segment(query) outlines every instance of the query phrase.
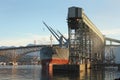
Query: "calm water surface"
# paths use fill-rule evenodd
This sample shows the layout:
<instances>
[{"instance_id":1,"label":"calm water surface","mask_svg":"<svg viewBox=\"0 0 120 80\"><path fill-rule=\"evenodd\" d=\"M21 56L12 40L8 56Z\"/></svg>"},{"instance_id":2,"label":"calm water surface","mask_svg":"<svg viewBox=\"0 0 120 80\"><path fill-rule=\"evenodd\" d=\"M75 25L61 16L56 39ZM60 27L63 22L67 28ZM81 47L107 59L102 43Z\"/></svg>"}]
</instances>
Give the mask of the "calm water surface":
<instances>
[{"instance_id":1,"label":"calm water surface","mask_svg":"<svg viewBox=\"0 0 120 80\"><path fill-rule=\"evenodd\" d=\"M120 76L120 72L116 70L118 69L114 68L108 68L105 70L92 71L88 70L87 72L82 72L79 74L72 73L70 74L63 74L65 73L59 74L57 73L53 74L49 74L43 71L42 72L42 68L41 65L24 65L20 66L0 66L0 80L114 80L115 78L119 78Z\"/></svg>"}]
</instances>

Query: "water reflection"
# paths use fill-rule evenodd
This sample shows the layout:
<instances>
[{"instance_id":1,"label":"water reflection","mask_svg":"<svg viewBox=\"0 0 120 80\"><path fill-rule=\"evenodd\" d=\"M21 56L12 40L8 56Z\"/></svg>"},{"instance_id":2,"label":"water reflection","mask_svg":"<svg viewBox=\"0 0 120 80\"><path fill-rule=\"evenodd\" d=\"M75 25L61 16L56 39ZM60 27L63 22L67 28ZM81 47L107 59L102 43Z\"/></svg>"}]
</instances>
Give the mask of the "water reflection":
<instances>
[{"instance_id":1,"label":"water reflection","mask_svg":"<svg viewBox=\"0 0 120 80\"><path fill-rule=\"evenodd\" d=\"M103 80L103 77L104 73L103 75L100 73L103 73L103 71L95 71L93 72L89 70L91 69L86 70L88 71L83 71L79 73L71 73L65 74L61 73L63 74L57 73L56 75L56 73L53 75L53 79L51 80Z\"/></svg>"},{"instance_id":2,"label":"water reflection","mask_svg":"<svg viewBox=\"0 0 120 80\"><path fill-rule=\"evenodd\" d=\"M52 77L52 80L79 80L79 73L72 72L74 73L54 73Z\"/></svg>"},{"instance_id":3,"label":"water reflection","mask_svg":"<svg viewBox=\"0 0 120 80\"><path fill-rule=\"evenodd\" d=\"M12 79L14 79L18 76L16 76L17 73L16 66L12 66Z\"/></svg>"},{"instance_id":4,"label":"water reflection","mask_svg":"<svg viewBox=\"0 0 120 80\"><path fill-rule=\"evenodd\" d=\"M88 69L87 71L83 71L79 73L61 73L63 74L59 73L56 73L50 74L47 72L43 70L42 69L41 65L24 65L20 66L0 66L0 80L114 80L115 78L119 78L120 76L120 72L116 69L112 68L108 68L101 70L92 70Z\"/></svg>"},{"instance_id":5,"label":"water reflection","mask_svg":"<svg viewBox=\"0 0 120 80\"><path fill-rule=\"evenodd\" d=\"M37 66L33 65L26 65L22 66L0 66L0 78L3 80L40 80L41 74L41 66L39 65L40 66L35 65Z\"/></svg>"},{"instance_id":6,"label":"water reflection","mask_svg":"<svg viewBox=\"0 0 120 80\"><path fill-rule=\"evenodd\" d=\"M114 80L115 78L119 78L120 77L120 73L117 69L111 68L113 69L107 69L109 68L105 69L97 70L92 70L88 69L87 71L83 71L78 74L80 75L73 73L65 74L61 73L63 74L58 74L58 73L53 75L52 80Z\"/></svg>"}]
</instances>

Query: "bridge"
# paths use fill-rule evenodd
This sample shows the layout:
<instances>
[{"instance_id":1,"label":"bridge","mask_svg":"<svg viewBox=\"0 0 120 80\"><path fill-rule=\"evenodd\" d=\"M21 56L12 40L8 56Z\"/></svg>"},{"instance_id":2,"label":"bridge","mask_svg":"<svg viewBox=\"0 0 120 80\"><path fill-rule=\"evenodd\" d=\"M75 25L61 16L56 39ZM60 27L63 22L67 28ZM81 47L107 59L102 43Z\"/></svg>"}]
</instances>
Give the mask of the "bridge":
<instances>
[{"instance_id":1,"label":"bridge","mask_svg":"<svg viewBox=\"0 0 120 80\"><path fill-rule=\"evenodd\" d=\"M100 63L104 63L105 61L111 62L114 61L114 58L108 61L108 58L106 59L105 53L107 52L108 56L112 57L110 56L114 57L113 53L114 55L115 53L110 49L115 49L112 47L116 47L115 48L120 46L118 43L120 43L120 40L116 40L116 39L109 38L103 35L97 27L93 24L91 20L87 17L82 8L76 7L70 7L68 10L68 15L67 19L68 27L68 39L64 37L64 35L59 32L61 31L58 31L58 33L44 22L43 23L46 27L58 41L60 45L58 45L62 48L69 48L69 58L70 64L85 64L92 63L90 64ZM39 45L35 46L31 46L23 47L12 48L0 49L0 55L4 55L8 57L9 58L13 58L14 60L14 61L30 52L40 51L41 48L47 46L51 46L49 45ZM114 42L118 44L118 45L111 43ZM107 42L108 40L110 43L109 45ZM13 55L18 54L15 56Z\"/></svg>"},{"instance_id":2,"label":"bridge","mask_svg":"<svg viewBox=\"0 0 120 80\"><path fill-rule=\"evenodd\" d=\"M7 61L16 63L17 60L23 57L27 54L31 53L32 52L40 51L42 47L47 47L51 45L33 45L33 46L19 47L10 48L6 48L0 49L0 56L4 57L3 56L8 59L5 60Z\"/></svg>"}]
</instances>

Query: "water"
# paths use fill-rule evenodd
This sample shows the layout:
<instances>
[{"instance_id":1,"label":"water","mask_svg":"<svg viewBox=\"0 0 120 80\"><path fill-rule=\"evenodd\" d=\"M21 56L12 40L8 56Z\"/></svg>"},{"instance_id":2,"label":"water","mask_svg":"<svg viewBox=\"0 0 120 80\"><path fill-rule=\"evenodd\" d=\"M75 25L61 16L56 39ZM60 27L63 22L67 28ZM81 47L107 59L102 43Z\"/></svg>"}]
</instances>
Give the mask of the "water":
<instances>
[{"instance_id":1,"label":"water","mask_svg":"<svg viewBox=\"0 0 120 80\"><path fill-rule=\"evenodd\" d=\"M115 68L107 68L104 70L91 71L89 70L85 72L81 72L80 74L70 73L72 74L66 74L62 73L62 74L57 73L53 74L49 74L43 71L42 72L42 68L41 65L21 65L17 66L0 66L0 80L114 80L115 78L119 78L120 76L120 72Z\"/></svg>"}]
</instances>

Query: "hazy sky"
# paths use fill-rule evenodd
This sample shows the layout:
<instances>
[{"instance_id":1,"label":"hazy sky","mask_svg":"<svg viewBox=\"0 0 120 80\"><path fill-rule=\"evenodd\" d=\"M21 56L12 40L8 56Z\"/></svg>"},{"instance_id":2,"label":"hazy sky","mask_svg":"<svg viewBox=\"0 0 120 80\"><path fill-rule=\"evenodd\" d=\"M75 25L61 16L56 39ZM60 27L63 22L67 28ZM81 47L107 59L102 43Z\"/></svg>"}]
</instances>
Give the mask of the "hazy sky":
<instances>
[{"instance_id":1,"label":"hazy sky","mask_svg":"<svg viewBox=\"0 0 120 80\"><path fill-rule=\"evenodd\" d=\"M30 43L34 43L34 40L36 40L36 43L39 44L45 44L50 42L49 38L50 34L50 33L45 27L42 22L43 21L44 21L50 26L56 30L60 30L61 33L66 34L68 33L67 22L67 17L68 7L74 6L83 8L85 13L89 18L97 27L102 33L109 37L115 38L116 39L120 39L120 0L0 0L0 46L22 46L26 45Z\"/></svg>"}]
</instances>

